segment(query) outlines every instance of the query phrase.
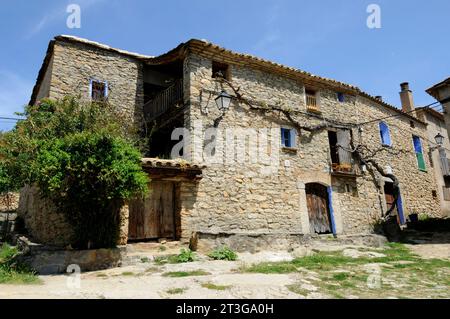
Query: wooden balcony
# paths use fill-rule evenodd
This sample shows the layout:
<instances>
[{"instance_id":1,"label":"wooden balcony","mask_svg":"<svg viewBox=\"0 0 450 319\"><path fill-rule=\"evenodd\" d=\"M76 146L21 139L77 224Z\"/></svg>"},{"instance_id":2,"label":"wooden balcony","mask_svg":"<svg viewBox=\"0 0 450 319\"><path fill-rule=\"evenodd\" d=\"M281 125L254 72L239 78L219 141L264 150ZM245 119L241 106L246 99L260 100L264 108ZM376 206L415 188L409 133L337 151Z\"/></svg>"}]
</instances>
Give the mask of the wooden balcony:
<instances>
[{"instance_id":1,"label":"wooden balcony","mask_svg":"<svg viewBox=\"0 0 450 319\"><path fill-rule=\"evenodd\" d=\"M307 111L309 111L313 112L320 113L320 110L319 105L318 105L316 96L311 94L306 94L306 105Z\"/></svg>"},{"instance_id":2,"label":"wooden balcony","mask_svg":"<svg viewBox=\"0 0 450 319\"><path fill-rule=\"evenodd\" d=\"M183 103L183 82L181 78L169 87L162 91L154 97L151 101L147 102L144 106L144 114L147 121L151 121L165 113L170 109L176 105Z\"/></svg>"}]
</instances>

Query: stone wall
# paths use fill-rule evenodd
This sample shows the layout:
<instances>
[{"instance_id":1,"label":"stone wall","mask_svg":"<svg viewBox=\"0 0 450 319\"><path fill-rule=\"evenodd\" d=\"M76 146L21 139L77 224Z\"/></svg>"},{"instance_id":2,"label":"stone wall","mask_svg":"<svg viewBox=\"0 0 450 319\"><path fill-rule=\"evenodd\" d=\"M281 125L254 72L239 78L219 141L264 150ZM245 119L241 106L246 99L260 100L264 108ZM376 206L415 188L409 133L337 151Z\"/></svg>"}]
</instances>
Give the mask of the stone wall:
<instances>
[{"instance_id":1,"label":"stone wall","mask_svg":"<svg viewBox=\"0 0 450 319\"><path fill-rule=\"evenodd\" d=\"M25 227L29 235L34 242L63 247L69 245L72 231L70 226L65 219L63 214L58 211L51 201L42 198L37 187L26 186L21 190L18 210L18 214L24 221Z\"/></svg>"},{"instance_id":2,"label":"stone wall","mask_svg":"<svg viewBox=\"0 0 450 319\"><path fill-rule=\"evenodd\" d=\"M183 237L189 237L193 231L208 233L228 233L309 234L309 226L304 185L310 181L333 187L333 205L337 231L341 234L367 233L372 230L372 225L386 209L383 190L379 189L369 172L354 178L330 177L330 153L327 131L299 136L296 150L280 150L278 170L271 172L266 170L269 166L247 162L236 165L226 165L208 164L196 189L196 196L187 197L191 209L182 211ZM402 149L404 153L392 156L385 149L374 157L383 168L389 164L400 181L405 216L413 212L426 212L434 217L440 214L437 200L431 194L436 188L432 168L426 157L427 170L423 172L418 169L412 142L412 134L423 137L424 155L428 150L425 125L418 122L412 127L409 118L398 116L385 121L389 126L394 149ZM280 104L306 112L305 87L301 82L257 70L244 66L230 65L232 82L248 98L274 105ZM187 127L193 131L200 119L204 127L210 127L220 115L214 103L214 98L223 88L230 92L226 85L222 87L211 78L211 60L191 53L185 64L185 74L189 74L189 87L185 88L191 107L185 119ZM394 111L364 96L345 95L345 103L338 102L335 91L325 87L318 87L320 108L324 117L344 122L358 123L398 114ZM220 123L218 128L275 128L278 133L280 126L289 126L289 122L278 115L264 116L247 108L234 100ZM358 140L370 147L376 149L381 147L378 121L366 126ZM203 140L201 134L194 135L188 151L193 162L204 162L202 155ZM382 186L384 181L378 175L377 182ZM311 126L320 121L311 119ZM358 136L356 129L352 135Z\"/></svg>"},{"instance_id":3,"label":"stone wall","mask_svg":"<svg viewBox=\"0 0 450 319\"><path fill-rule=\"evenodd\" d=\"M63 215L54 205L51 201L41 198L37 187L26 186L21 190L18 210L18 214L24 221L26 230L33 242L61 247L69 246L73 231ZM128 207L126 204L120 211L121 226L120 229L120 235L118 245L123 245L127 243L128 237Z\"/></svg>"},{"instance_id":4,"label":"stone wall","mask_svg":"<svg viewBox=\"0 0 450 319\"><path fill-rule=\"evenodd\" d=\"M142 108L144 99L143 84L143 66L141 62L129 57L124 56L117 53L95 48L84 44L74 44L61 41L57 41L54 46L51 80L51 84L49 92L49 97L55 99L64 97L66 95L79 95L86 100L90 100L89 91L89 83L90 79L95 79L108 82L108 102L112 105L123 111L126 116L140 124L142 117Z\"/></svg>"}]
</instances>

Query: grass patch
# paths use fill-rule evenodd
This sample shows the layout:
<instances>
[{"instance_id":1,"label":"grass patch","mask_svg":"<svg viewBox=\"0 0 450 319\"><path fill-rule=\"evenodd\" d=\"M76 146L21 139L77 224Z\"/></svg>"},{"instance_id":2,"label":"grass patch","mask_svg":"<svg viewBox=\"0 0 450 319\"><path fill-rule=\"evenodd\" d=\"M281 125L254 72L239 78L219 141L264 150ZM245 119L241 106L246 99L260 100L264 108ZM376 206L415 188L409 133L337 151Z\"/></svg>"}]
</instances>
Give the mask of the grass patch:
<instances>
[{"instance_id":1,"label":"grass patch","mask_svg":"<svg viewBox=\"0 0 450 319\"><path fill-rule=\"evenodd\" d=\"M139 260L143 263L147 263L150 262L150 259L147 257L143 257Z\"/></svg>"},{"instance_id":2,"label":"grass patch","mask_svg":"<svg viewBox=\"0 0 450 319\"><path fill-rule=\"evenodd\" d=\"M177 255L168 255L164 256L156 256L154 259L155 264L160 265L168 264L173 264L178 263L177 259Z\"/></svg>"},{"instance_id":3,"label":"grass patch","mask_svg":"<svg viewBox=\"0 0 450 319\"><path fill-rule=\"evenodd\" d=\"M209 282L207 283L203 283L200 285L204 288L210 289L213 290L217 290L222 291L231 288L231 285L217 285L213 283Z\"/></svg>"},{"instance_id":4,"label":"grass patch","mask_svg":"<svg viewBox=\"0 0 450 319\"><path fill-rule=\"evenodd\" d=\"M124 272L122 272L121 275L124 276L133 276L136 274L134 272L126 271Z\"/></svg>"},{"instance_id":5,"label":"grass patch","mask_svg":"<svg viewBox=\"0 0 450 319\"><path fill-rule=\"evenodd\" d=\"M157 265L172 264L180 263L191 262L195 261L196 257L196 254L189 249L181 249L179 254L177 255L171 254L173 255L160 256L154 257L154 261Z\"/></svg>"},{"instance_id":6,"label":"grass patch","mask_svg":"<svg viewBox=\"0 0 450 319\"><path fill-rule=\"evenodd\" d=\"M102 278L107 277L109 277L107 275L103 273L100 273L95 276L97 277L104 277Z\"/></svg>"},{"instance_id":7,"label":"grass patch","mask_svg":"<svg viewBox=\"0 0 450 319\"><path fill-rule=\"evenodd\" d=\"M166 293L174 295L172 294L180 294L184 293L187 289L188 288L174 288L166 290Z\"/></svg>"},{"instance_id":8,"label":"grass patch","mask_svg":"<svg viewBox=\"0 0 450 319\"><path fill-rule=\"evenodd\" d=\"M257 273L272 274L282 274L295 272L297 271L297 267L293 264L288 262L278 262L274 263L264 262L265 263L260 263L252 265L247 267L245 266L241 267L241 272Z\"/></svg>"},{"instance_id":9,"label":"grass patch","mask_svg":"<svg viewBox=\"0 0 450 319\"><path fill-rule=\"evenodd\" d=\"M36 275L35 271L24 265L17 263L13 258L17 256L18 252L17 248L11 246L5 243L1 246L0 251L0 284L39 284L43 282Z\"/></svg>"},{"instance_id":10,"label":"grass patch","mask_svg":"<svg viewBox=\"0 0 450 319\"><path fill-rule=\"evenodd\" d=\"M202 270L196 270L194 271L183 271L169 272L163 273L163 276L166 277L180 277L197 276L210 275L210 273Z\"/></svg>"},{"instance_id":11,"label":"grass patch","mask_svg":"<svg viewBox=\"0 0 450 319\"><path fill-rule=\"evenodd\" d=\"M287 285L286 288L290 291L297 294L302 296L305 297L310 293L310 291L305 289L300 286L302 285L294 284L290 284L292 285Z\"/></svg>"}]
</instances>

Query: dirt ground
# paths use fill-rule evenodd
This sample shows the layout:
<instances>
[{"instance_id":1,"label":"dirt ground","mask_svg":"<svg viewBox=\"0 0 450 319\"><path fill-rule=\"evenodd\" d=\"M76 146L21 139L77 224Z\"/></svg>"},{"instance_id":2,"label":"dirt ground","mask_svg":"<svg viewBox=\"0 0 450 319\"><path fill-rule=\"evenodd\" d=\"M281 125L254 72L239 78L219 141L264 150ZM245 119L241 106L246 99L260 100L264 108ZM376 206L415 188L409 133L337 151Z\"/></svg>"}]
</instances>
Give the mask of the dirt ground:
<instances>
[{"instance_id":1,"label":"dirt ground","mask_svg":"<svg viewBox=\"0 0 450 319\"><path fill-rule=\"evenodd\" d=\"M275 271L271 273L245 271L246 268L262 263L279 266L283 263L288 263L296 257L313 255L324 251L346 257L357 258L376 258L384 255L382 248L356 246L328 245L320 247L302 248L292 252L262 252L255 254L241 253L237 261L214 261L203 255L198 255L198 261L179 264L161 264L156 258L178 253L180 246L172 243L161 244L155 243L135 244L130 247L131 252L128 260L123 267L80 274L79 281L74 276L62 275L40 276L42 283L37 285L0 285L0 298L182 298L284 298L446 298L450 298L450 270L447 266L450 259L450 241L442 243L421 243L404 246L425 260L443 260L445 266L436 266L432 271L424 269L429 276L421 276L421 268L411 268L411 274L399 268L399 272L382 272L379 276L380 286L374 288L370 283L371 266L375 265L379 268L390 269L407 267L410 261L401 261L390 263L361 264L358 269L338 265L322 270L301 267L292 271ZM338 281L349 277L356 278L364 278L360 282ZM437 270L443 277L431 277Z\"/></svg>"}]
</instances>

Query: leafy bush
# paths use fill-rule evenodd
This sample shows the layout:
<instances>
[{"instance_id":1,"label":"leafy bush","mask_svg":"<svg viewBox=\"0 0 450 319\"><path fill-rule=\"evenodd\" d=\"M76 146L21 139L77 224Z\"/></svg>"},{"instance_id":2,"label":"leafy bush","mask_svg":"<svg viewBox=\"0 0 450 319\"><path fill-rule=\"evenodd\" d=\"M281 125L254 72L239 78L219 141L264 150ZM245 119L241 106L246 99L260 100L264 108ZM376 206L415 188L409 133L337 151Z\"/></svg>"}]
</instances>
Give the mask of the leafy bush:
<instances>
[{"instance_id":1,"label":"leafy bush","mask_svg":"<svg viewBox=\"0 0 450 319\"><path fill-rule=\"evenodd\" d=\"M36 276L34 271L28 267L17 262L14 258L17 256L18 252L17 248L12 247L5 243L0 248L0 284L27 284L40 283L40 279Z\"/></svg>"},{"instance_id":2,"label":"leafy bush","mask_svg":"<svg viewBox=\"0 0 450 319\"><path fill-rule=\"evenodd\" d=\"M25 120L18 122L14 130L0 135L0 184L5 176L10 176L8 188L19 188L25 185L36 184L44 197L52 200L70 223L74 231L72 246L76 248L91 248L112 247L116 245L120 230L120 209L126 200L136 196L142 196L146 193L148 180L140 165L141 155L137 147L136 130L127 118L116 111L108 104L89 103L83 104L71 96L57 101L44 100L38 105L25 107Z\"/></svg>"},{"instance_id":3,"label":"leafy bush","mask_svg":"<svg viewBox=\"0 0 450 319\"><path fill-rule=\"evenodd\" d=\"M233 261L237 259L237 254L227 246L222 246L224 247L217 248L211 252L210 253L208 256L216 260L224 260Z\"/></svg>"},{"instance_id":4,"label":"leafy bush","mask_svg":"<svg viewBox=\"0 0 450 319\"><path fill-rule=\"evenodd\" d=\"M176 259L178 263L180 263L193 262L196 258L195 253L193 252L189 249L181 249L180 254L176 256L178 257Z\"/></svg>"}]
</instances>

